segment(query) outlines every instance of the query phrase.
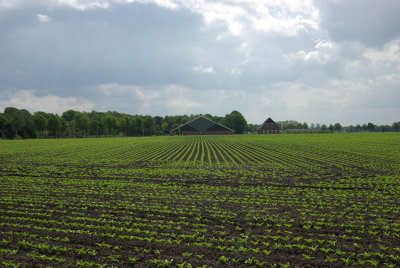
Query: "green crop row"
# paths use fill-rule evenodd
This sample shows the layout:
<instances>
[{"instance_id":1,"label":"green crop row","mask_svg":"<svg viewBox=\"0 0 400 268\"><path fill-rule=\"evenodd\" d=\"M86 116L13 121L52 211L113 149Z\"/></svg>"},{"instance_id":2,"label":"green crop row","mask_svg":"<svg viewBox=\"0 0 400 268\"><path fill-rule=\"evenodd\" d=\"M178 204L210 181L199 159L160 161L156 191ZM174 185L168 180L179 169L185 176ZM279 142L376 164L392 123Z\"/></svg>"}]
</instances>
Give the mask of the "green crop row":
<instances>
[{"instance_id":1,"label":"green crop row","mask_svg":"<svg viewBox=\"0 0 400 268\"><path fill-rule=\"evenodd\" d=\"M221 267L232 266L285 267L308 266L339 267L354 266L399 267L400 261L400 135L393 133L363 133L357 134L189 136L50 140L0 140L0 264L7 267L30 266L82 266L103 267L122 266Z\"/></svg>"}]
</instances>

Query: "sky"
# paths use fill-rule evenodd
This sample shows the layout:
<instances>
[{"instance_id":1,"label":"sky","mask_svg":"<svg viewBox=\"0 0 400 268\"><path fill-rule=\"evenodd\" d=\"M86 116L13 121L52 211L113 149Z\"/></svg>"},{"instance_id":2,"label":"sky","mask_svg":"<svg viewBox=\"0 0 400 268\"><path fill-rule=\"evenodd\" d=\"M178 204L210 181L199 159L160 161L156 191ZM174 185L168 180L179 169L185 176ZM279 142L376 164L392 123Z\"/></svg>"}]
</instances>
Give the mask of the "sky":
<instances>
[{"instance_id":1,"label":"sky","mask_svg":"<svg viewBox=\"0 0 400 268\"><path fill-rule=\"evenodd\" d=\"M249 123L260 124L269 117L276 121L295 120L302 122L328 124L337 122L346 125L372 122L376 124L391 124L400 120L400 6L400 0L220 0L36 0L0 0L0 111L9 106L34 112L41 111L60 114L69 109L80 111L116 111L130 114L153 115L209 114L223 116L236 109L242 113Z\"/></svg>"}]
</instances>

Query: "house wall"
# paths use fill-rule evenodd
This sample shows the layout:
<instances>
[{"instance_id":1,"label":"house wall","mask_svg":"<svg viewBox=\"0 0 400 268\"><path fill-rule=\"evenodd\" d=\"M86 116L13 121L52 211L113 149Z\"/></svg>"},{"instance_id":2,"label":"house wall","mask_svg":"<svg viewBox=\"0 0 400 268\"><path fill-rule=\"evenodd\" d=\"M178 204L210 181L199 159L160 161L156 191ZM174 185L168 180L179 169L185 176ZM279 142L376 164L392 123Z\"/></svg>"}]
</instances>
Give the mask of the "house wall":
<instances>
[{"instance_id":1,"label":"house wall","mask_svg":"<svg viewBox=\"0 0 400 268\"><path fill-rule=\"evenodd\" d=\"M258 134L279 134L280 132L279 126L276 124L265 124L259 129L258 130Z\"/></svg>"}]
</instances>

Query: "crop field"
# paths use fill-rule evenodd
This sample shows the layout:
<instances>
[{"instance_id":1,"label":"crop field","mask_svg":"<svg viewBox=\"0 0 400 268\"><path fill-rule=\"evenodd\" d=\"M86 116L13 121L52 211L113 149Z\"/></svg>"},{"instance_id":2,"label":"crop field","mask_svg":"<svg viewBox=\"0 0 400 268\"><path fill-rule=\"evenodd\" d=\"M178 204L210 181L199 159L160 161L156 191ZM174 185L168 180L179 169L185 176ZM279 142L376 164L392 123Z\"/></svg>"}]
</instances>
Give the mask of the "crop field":
<instances>
[{"instance_id":1,"label":"crop field","mask_svg":"<svg viewBox=\"0 0 400 268\"><path fill-rule=\"evenodd\" d=\"M205 136L38 140L0 140L0 267L30 267L34 266L73 267L158 267L338 267L355 266L378 267L400 267L400 133L361 133L356 134L266 135Z\"/></svg>"}]
</instances>

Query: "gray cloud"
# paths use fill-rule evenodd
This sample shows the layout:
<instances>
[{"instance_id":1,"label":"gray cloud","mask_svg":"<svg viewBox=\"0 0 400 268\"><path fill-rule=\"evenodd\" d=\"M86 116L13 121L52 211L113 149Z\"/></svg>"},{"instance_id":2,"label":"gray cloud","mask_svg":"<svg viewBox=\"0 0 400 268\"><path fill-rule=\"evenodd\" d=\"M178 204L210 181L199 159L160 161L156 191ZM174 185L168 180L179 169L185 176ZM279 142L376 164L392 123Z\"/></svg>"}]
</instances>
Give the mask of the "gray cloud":
<instances>
[{"instance_id":1,"label":"gray cloud","mask_svg":"<svg viewBox=\"0 0 400 268\"><path fill-rule=\"evenodd\" d=\"M335 1L315 0L316 5L320 11L321 26L326 29L330 37L336 41L354 40L359 41L368 46L381 46L400 34L400 16L397 15L400 13L400 2L395 0L384 0L380 1L368 0L341 0Z\"/></svg>"},{"instance_id":2,"label":"gray cloud","mask_svg":"<svg viewBox=\"0 0 400 268\"><path fill-rule=\"evenodd\" d=\"M107 1L3 1L0 6L0 108L13 105L34 110L41 107L53 112L60 112L67 107L79 110L91 109L160 115L189 113L211 113L223 115L235 109L241 111L251 123L259 123L269 116L277 120L295 119L301 121L328 123L334 122L355 123L365 120L381 123L392 123L400 112L394 100L399 100L400 43L397 16L392 15L400 9L397 1L384 1L379 3L355 1L299 1L285 0L268 3L257 1L183 1L173 0ZM46 102L59 103L50 107Z\"/></svg>"}]
</instances>

